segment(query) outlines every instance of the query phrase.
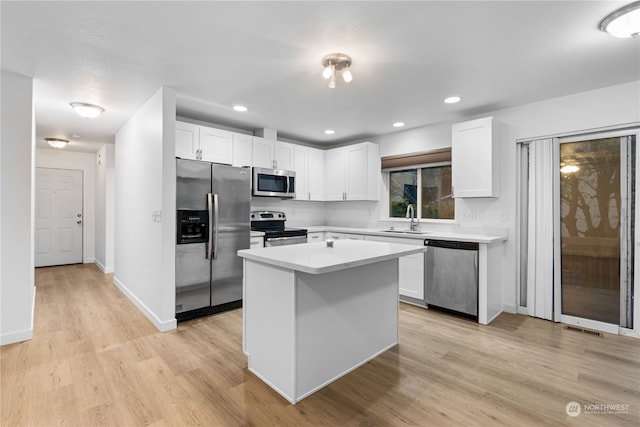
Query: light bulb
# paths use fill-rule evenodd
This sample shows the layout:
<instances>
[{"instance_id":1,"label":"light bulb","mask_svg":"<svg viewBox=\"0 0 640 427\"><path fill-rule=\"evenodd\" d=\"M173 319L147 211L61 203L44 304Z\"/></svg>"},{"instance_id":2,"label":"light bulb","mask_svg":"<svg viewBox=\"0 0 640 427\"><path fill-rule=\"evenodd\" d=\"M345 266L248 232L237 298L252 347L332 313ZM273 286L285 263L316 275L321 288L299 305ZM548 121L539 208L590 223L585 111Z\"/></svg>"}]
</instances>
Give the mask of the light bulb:
<instances>
[{"instance_id":1,"label":"light bulb","mask_svg":"<svg viewBox=\"0 0 640 427\"><path fill-rule=\"evenodd\" d=\"M353 77L348 67L347 67L342 70L342 74L343 80L347 83L351 82L353 78Z\"/></svg>"},{"instance_id":2,"label":"light bulb","mask_svg":"<svg viewBox=\"0 0 640 427\"><path fill-rule=\"evenodd\" d=\"M323 71L322 75L325 79L329 79L334 72L334 67L332 64L328 64Z\"/></svg>"},{"instance_id":3,"label":"light bulb","mask_svg":"<svg viewBox=\"0 0 640 427\"><path fill-rule=\"evenodd\" d=\"M328 87L333 89L334 88L336 87L336 78L335 73L332 73L330 77L329 83Z\"/></svg>"}]
</instances>

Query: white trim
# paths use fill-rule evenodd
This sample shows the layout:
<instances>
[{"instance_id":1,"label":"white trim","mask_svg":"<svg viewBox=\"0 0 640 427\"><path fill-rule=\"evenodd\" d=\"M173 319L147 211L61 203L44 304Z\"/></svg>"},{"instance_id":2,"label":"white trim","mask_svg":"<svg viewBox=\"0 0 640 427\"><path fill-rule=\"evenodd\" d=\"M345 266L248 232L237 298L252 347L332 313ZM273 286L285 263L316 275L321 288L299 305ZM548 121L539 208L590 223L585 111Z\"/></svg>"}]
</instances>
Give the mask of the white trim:
<instances>
[{"instance_id":1,"label":"white trim","mask_svg":"<svg viewBox=\"0 0 640 427\"><path fill-rule=\"evenodd\" d=\"M164 332L178 328L177 327L177 320L174 318L170 320L164 321L160 319L141 301L131 292L129 290L118 278L114 277L113 282L121 291L154 325L159 331Z\"/></svg>"},{"instance_id":2,"label":"white trim","mask_svg":"<svg viewBox=\"0 0 640 427\"><path fill-rule=\"evenodd\" d=\"M105 274L109 274L114 272L114 267L112 266L104 266L99 260L95 259L94 262L99 269Z\"/></svg>"},{"instance_id":3,"label":"white trim","mask_svg":"<svg viewBox=\"0 0 640 427\"><path fill-rule=\"evenodd\" d=\"M529 315L528 307L520 306L518 306L517 309L517 314Z\"/></svg>"},{"instance_id":4,"label":"white trim","mask_svg":"<svg viewBox=\"0 0 640 427\"><path fill-rule=\"evenodd\" d=\"M542 139L555 138L560 138L576 136L578 138L588 137L592 134L613 131L631 131L640 126L640 122L629 122L631 123L626 123L615 125L576 131L572 131L526 138L518 139L517 138L516 143L527 143Z\"/></svg>"},{"instance_id":5,"label":"white trim","mask_svg":"<svg viewBox=\"0 0 640 427\"><path fill-rule=\"evenodd\" d=\"M92 257L92 258L83 259L83 264L88 264L95 263L95 258Z\"/></svg>"},{"instance_id":6,"label":"white trim","mask_svg":"<svg viewBox=\"0 0 640 427\"><path fill-rule=\"evenodd\" d=\"M633 330L626 328L620 327L619 330L619 335L632 337L633 338L640 338L640 334L637 330Z\"/></svg>"},{"instance_id":7,"label":"white trim","mask_svg":"<svg viewBox=\"0 0 640 427\"><path fill-rule=\"evenodd\" d=\"M513 314L520 314L519 309L520 308L515 305L511 304L503 304L502 311L503 312L505 312Z\"/></svg>"},{"instance_id":8,"label":"white trim","mask_svg":"<svg viewBox=\"0 0 640 427\"><path fill-rule=\"evenodd\" d=\"M0 346L26 341L33 339L35 310L36 288L34 285L33 290L33 297L31 315L31 321L30 328L25 330L12 332L0 335Z\"/></svg>"}]
</instances>

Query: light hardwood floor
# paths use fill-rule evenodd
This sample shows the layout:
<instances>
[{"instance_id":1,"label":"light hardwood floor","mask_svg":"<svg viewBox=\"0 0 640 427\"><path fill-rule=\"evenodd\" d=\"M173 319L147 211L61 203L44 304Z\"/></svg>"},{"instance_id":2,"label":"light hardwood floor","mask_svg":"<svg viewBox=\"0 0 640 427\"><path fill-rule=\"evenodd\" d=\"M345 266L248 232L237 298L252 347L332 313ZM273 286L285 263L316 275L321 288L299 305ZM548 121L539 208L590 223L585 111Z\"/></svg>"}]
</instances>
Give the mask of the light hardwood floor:
<instances>
[{"instance_id":1,"label":"light hardwood floor","mask_svg":"<svg viewBox=\"0 0 640 427\"><path fill-rule=\"evenodd\" d=\"M112 275L103 275L93 264L36 269L37 294L33 340L1 347L1 426L353 426L547 426L571 425L640 426L640 339L608 335L598 337L564 329L562 325L524 316L504 314L487 327L469 321L400 304L400 345L297 404L291 405L246 370L247 360L241 349L242 322L241 309L180 324L176 331L161 333L112 285ZM571 400L583 404L629 405L627 413L591 413L569 418L564 409Z\"/></svg>"}]
</instances>

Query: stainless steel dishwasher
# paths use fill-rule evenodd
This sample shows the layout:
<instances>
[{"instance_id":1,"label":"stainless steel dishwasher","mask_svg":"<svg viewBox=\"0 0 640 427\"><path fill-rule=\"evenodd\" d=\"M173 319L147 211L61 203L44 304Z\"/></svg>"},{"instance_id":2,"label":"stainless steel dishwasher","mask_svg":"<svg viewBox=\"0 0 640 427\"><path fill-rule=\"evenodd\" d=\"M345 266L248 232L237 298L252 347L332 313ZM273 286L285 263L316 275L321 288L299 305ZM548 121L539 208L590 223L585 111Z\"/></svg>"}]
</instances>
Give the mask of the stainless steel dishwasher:
<instances>
[{"instance_id":1,"label":"stainless steel dishwasher","mask_svg":"<svg viewBox=\"0 0 640 427\"><path fill-rule=\"evenodd\" d=\"M425 301L428 307L456 313L477 320L478 316L478 243L424 239L424 245L428 247L425 257Z\"/></svg>"}]
</instances>

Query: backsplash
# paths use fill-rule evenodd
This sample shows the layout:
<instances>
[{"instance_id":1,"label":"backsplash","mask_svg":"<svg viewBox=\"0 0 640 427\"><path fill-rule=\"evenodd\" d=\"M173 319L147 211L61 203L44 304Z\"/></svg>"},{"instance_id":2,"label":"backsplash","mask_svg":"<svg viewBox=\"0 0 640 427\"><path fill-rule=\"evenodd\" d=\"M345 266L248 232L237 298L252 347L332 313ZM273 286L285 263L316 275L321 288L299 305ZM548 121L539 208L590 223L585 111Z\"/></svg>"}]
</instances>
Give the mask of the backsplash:
<instances>
[{"instance_id":1,"label":"backsplash","mask_svg":"<svg viewBox=\"0 0 640 427\"><path fill-rule=\"evenodd\" d=\"M302 201L290 200L282 200L278 198L264 197L252 197L251 202L251 211L263 210L274 211L280 211L285 213L287 217L286 225L289 227L298 227L326 225L325 202Z\"/></svg>"}]
</instances>

